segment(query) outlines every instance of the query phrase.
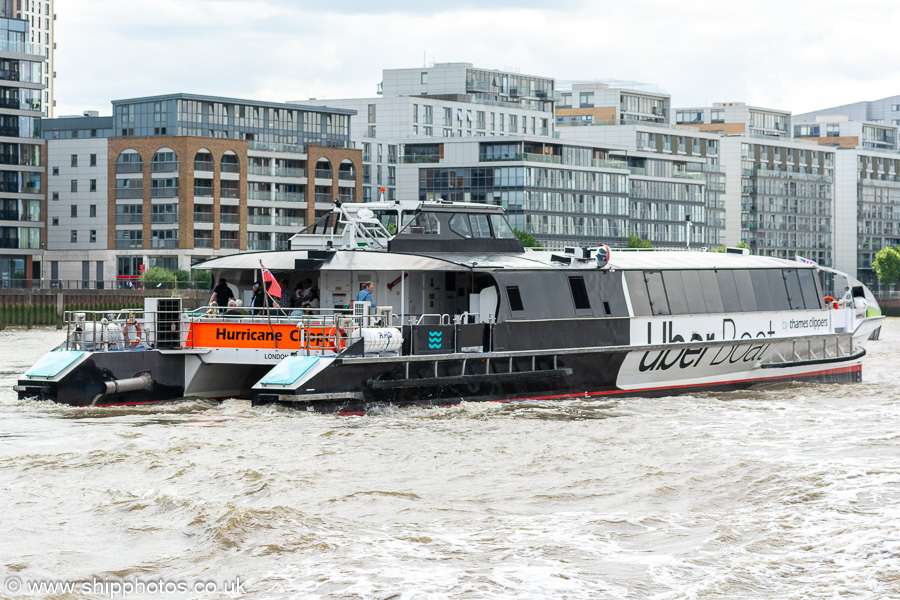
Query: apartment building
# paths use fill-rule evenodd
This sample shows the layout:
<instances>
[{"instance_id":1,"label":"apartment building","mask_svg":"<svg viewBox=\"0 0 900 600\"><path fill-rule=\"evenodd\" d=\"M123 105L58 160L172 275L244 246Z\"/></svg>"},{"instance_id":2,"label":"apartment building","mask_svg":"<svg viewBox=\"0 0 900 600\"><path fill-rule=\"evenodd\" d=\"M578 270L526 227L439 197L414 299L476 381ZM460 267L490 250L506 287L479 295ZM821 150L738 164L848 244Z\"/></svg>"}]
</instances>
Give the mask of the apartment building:
<instances>
[{"instance_id":1,"label":"apartment building","mask_svg":"<svg viewBox=\"0 0 900 600\"><path fill-rule=\"evenodd\" d=\"M41 279L46 230L45 161L43 144L40 138L40 119L43 108L43 83L44 57L29 41L29 22L21 19L0 18L0 119L0 286L29 286L29 280Z\"/></svg>"},{"instance_id":2,"label":"apartment building","mask_svg":"<svg viewBox=\"0 0 900 600\"><path fill-rule=\"evenodd\" d=\"M332 208L334 200L357 201L361 196L361 152L350 142L350 119L353 111L187 94L170 95L114 101L112 117L87 116L45 120L51 190L50 213L53 244L48 253L53 279L74 280L83 286L96 286L97 282L138 278L146 266L188 270L197 261L243 250L273 250L289 248L289 237Z\"/></svg>"},{"instance_id":3,"label":"apartment building","mask_svg":"<svg viewBox=\"0 0 900 600\"><path fill-rule=\"evenodd\" d=\"M832 118L836 116L844 116L851 121L900 126L900 94L873 101L862 101L818 110L800 114L794 116L794 122L816 122L819 117Z\"/></svg>"},{"instance_id":4,"label":"apartment building","mask_svg":"<svg viewBox=\"0 0 900 600\"><path fill-rule=\"evenodd\" d=\"M54 8L54 0L0 0L0 17L25 20L29 23L28 33L26 41L33 45L33 50L44 57L42 68L41 81L44 87L42 103L42 113L44 117L53 117L56 103L54 98L55 80L56 76L55 67L55 28L56 14Z\"/></svg>"},{"instance_id":5,"label":"apartment building","mask_svg":"<svg viewBox=\"0 0 900 600\"><path fill-rule=\"evenodd\" d=\"M695 127L701 131L714 132L726 135L746 135L756 137L790 138L791 113L787 111L749 106L742 102L718 102L709 107L676 108L674 112L674 124Z\"/></svg>"},{"instance_id":6,"label":"apartment building","mask_svg":"<svg viewBox=\"0 0 900 600\"><path fill-rule=\"evenodd\" d=\"M846 149L861 148L896 152L898 148L898 130L900 126L864 121L852 121L845 115L823 115L815 117L815 121L804 121L804 117L794 117L793 135L794 139L806 139L825 145Z\"/></svg>"},{"instance_id":7,"label":"apartment building","mask_svg":"<svg viewBox=\"0 0 900 600\"><path fill-rule=\"evenodd\" d=\"M650 90L647 85L639 86L633 84L629 87L608 83L594 82L592 83L572 83L569 88L557 90L556 97L558 101L555 110L556 124L567 125L592 124L621 125L636 123L645 123L668 124L670 119L671 101L668 94Z\"/></svg>"}]
</instances>

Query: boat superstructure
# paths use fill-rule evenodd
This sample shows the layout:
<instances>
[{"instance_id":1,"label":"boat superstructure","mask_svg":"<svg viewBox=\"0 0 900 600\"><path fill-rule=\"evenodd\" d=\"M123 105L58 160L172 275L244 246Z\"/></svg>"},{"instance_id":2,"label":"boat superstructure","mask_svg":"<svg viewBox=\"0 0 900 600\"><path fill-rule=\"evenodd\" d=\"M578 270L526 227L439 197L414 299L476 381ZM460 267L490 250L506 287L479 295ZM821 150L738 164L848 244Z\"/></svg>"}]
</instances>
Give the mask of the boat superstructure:
<instances>
[{"instance_id":1,"label":"boat superstructure","mask_svg":"<svg viewBox=\"0 0 900 600\"><path fill-rule=\"evenodd\" d=\"M860 381L865 341L877 335L883 318L873 297L860 283L846 277L837 297L826 298L821 269L814 265L737 252L621 251L601 247L545 251L524 249L498 206L446 202L341 204L292 239L292 250L235 254L200 264L246 297L254 282L263 280L262 267L293 284L310 279L322 304L315 308L262 307L226 310L222 307L184 308L178 298L149 299L143 308L120 314L71 314L66 346L45 356L18 381L19 396L47 398L76 405L99 405L168 400L183 397L248 397L258 404L277 403L314 411L355 413L377 404L452 404L457 402L674 393L678 391L741 388L761 382L791 380ZM372 281L377 308L355 300L362 283ZM829 272L828 283L844 274Z\"/></svg>"}]
</instances>

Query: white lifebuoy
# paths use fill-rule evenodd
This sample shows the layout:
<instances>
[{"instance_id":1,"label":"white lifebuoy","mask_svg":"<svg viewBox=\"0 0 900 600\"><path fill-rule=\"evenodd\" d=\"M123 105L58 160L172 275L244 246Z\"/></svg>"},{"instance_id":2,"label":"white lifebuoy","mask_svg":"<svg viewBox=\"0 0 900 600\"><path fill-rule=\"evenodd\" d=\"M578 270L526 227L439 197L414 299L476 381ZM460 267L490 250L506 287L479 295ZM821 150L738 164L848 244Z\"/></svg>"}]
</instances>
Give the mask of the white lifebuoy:
<instances>
[{"instance_id":1,"label":"white lifebuoy","mask_svg":"<svg viewBox=\"0 0 900 600\"><path fill-rule=\"evenodd\" d=\"M139 323L133 318L128 318L122 329L123 336L125 344L132 348L136 347L140 344L142 335L142 329ZM128 331L129 327L133 327L135 331L135 338L133 341L129 341L129 335Z\"/></svg>"}]
</instances>

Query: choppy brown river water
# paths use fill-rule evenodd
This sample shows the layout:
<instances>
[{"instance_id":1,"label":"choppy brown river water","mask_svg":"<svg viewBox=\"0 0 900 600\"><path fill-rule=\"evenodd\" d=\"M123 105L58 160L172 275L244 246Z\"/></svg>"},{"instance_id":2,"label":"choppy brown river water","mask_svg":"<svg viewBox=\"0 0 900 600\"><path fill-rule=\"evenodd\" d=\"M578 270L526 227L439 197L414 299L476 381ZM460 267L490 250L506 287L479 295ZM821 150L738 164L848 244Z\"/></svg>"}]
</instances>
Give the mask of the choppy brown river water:
<instances>
[{"instance_id":1,"label":"choppy brown river water","mask_svg":"<svg viewBox=\"0 0 900 600\"><path fill-rule=\"evenodd\" d=\"M870 343L862 385L775 385L747 392L648 399L464 405L453 408L388 410L364 417L340 417L261 408L236 400L218 404L191 402L145 408L84 409L18 400L11 388L19 374L63 338L57 330L2 331L0 339L0 597L111 598L549 599L729 599L898 598L900 589L900 320L892 319L884 328L882 341Z\"/></svg>"}]
</instances>

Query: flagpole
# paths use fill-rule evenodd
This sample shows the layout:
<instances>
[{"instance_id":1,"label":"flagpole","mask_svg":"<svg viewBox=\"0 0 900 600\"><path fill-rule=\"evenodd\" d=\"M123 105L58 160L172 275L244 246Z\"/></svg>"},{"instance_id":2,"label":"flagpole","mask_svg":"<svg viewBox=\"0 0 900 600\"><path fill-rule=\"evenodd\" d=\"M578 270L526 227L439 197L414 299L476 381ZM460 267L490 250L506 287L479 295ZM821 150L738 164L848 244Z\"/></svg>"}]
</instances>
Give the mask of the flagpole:
<instances>
[{"instance_id":1,"label":"flagpole","mask_svg":"<svg viewBox=\"0 0 900 600\"><path fill-rule=\"evenodd\" d=\"M264 301L267 318L268 323L276 349L278 348L278 343L277 338L274 333L274 329L271 320L271 313L268 304L268 290L266 286L265 276L263 271L264 267L260 259L260 267L261 283L264 294Z\"/></svg>"}]
</instances>

